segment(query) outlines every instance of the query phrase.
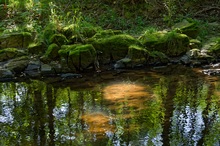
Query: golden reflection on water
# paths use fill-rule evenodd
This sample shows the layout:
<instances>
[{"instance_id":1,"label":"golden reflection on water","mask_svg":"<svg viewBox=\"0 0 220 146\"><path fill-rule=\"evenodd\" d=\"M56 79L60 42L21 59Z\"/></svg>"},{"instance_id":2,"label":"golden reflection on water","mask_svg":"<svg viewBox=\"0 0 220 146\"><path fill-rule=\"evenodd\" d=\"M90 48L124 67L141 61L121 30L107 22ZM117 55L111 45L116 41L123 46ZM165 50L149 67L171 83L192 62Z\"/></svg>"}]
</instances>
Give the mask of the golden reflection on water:
<instances>
[{"instance_id":1,"label":"golden reflection on water","mask_svg":"<svg viewBox=\"0 0 220 146\"><path fill-rule=\"evenodd\" d=\"M112 132L114 131L114 127L111 123L110 125L111 119L111 117L104 114L105 113L98 112L94 112L96 113L88 113L82 116L82 119L89 127L88 131L92 133L100 134L104 134L107 131Z\"/></svg>"},{"instance_id":2,"label":"golden reflection on water","mask_svg":"<svg viewBox=\"0 0 220 146\"><path fill-rule=\"evenodd\" d=\"M152 96L146 86L141 85L137 84L130 82L132 83L119 83L113 84L106 86L103 90L103 94L104 99L111 103L113 103L112 108L110 107L112 109L117 109L122 107L115 107L115 104L119 105L122 104L127 107L131 107L135 109L139 109L139 110L144 108L144 101L148 100L152 98Z\"/></svg>"}]
</instances>

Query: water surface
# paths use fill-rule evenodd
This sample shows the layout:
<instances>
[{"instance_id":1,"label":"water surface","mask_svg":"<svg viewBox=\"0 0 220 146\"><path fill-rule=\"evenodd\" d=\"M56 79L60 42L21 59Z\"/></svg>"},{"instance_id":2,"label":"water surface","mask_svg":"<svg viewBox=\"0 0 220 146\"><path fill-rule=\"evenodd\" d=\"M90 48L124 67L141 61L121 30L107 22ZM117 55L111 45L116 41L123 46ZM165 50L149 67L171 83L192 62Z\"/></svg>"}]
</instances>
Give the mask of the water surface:
<instances>
[{"instance_id":1,"label":"water surface","mask_svg":"<svg viewBox=\"0 0 220 146\"><path fill-rule=\"evenodd\" d=\"M213 146L220 146L220 81L219 77L214 77L202 76L194 70L182 67L183 68L170 68L165 71L159 71L155 72L149 71L135 71L125 72L119 75L105 76L94 77L93 81L85 80L82 82L71 80L67 82L64 81L55 83L37 80L30 80L26 82L14 82L0 83L0 145L43 146L47 145L92 146L143 146L159 146L163 145L180 146L208 145ZM96 77L99 82L93 82Z\"/></svg>"}]
</instances>

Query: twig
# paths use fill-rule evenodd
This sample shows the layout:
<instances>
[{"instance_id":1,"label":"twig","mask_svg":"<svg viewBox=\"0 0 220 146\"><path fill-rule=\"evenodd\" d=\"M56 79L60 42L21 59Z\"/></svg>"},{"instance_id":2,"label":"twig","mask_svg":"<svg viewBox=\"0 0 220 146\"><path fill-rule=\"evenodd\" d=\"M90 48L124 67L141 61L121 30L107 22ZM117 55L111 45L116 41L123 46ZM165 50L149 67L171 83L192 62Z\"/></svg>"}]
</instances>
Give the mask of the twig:
<instances>
[{"instance_id":1,"label":"twig","mask_svg":"<svg viewBox=\"0 0 220 146\"><path fill-rule=\"evenodd\" d=\"M200 14L201 13L211 10L219 10L220 12L220 7L207 7L209 8L205 8L195 13L194 16L196 16Z\"/></svg>"}]
</instances>

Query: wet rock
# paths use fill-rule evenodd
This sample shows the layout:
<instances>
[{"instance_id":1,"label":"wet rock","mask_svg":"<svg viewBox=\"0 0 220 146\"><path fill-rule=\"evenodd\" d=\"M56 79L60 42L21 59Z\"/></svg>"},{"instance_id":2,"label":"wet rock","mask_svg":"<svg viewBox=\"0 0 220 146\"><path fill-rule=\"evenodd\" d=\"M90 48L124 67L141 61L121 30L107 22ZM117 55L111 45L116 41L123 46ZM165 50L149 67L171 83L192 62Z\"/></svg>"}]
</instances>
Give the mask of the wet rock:
<instances>
[{"instance_id":1,"label":"wet rock","mask_svg":"<svg viewBox=\"0 0 220 146\"><path fill-rule=\"evenodd\" d=\"M14 78L14 75L11 70L7 69L0 69L0 81L1 79L10 78Z\"/></svg>"},{"instance_id":2,"label":"wet rock","mask_svg":"<svg viewBox=\"0 0 220 146\"><path fill-rule=\"evenodd\" d=\"M64 73L66 74L62 74L59 76L63 79L62 80L76 78L82 78L82 75L80 74L68 73Z\"/></svg>"},{"instance_id":3,"label":"wet rock","mask_svg":"<svg viewBox=\"0 0 220 146\"><path fill-rule=\"evenodd\" d=\"M30 61L27 67L24 72L27 76L32 77L39 77L41 75L40 71L39 71L41 66L39 65L41 65L40 61Z\"/></svg>"},{"instance_id":4,"label":"wet rock","mask_svg":"<svg viewBox=\"0 0 220 146\"><path fill-rule=\"evenodd\" d=\"M206 69L201 71L204 72L202 73L209 75L220 75L220 69Z\"/></svg>"},{"instance_id":5,"label":"wet rock","mask_svg":"<svg viewBox=\"0 0 220 146\"><path fill-rule=\"evenodd\" d=\"M17 74L21 74L23 71L24 73L24 71L28 65L29 61L29 57L25 56L24 56L10 60L6 65L5 63L5 68L6 68L16 73Z\"/></svg>"},{"instance_id":6,"label":"wet rock","mask_svg":"<svg viewBox=\"0 0 220 146\"><path fill-rule=\"evenodd\" d=\"M131 61L131 59L129 58L125 58L118 60L114 65L114 69L120 69L124 68L131 67L129 64Z\"/></svg>"},{"instance_id":7,"label":"wet rock","mask_svg":"<svg viewBox=\"0 0 220 146\"><path fill-rule=\"evenodd\" d=\"M186 65L190 64L191 63L191 59L189 55L183 55L180 59L181 63L185 64Z\"/></svg>"}]
</instances>

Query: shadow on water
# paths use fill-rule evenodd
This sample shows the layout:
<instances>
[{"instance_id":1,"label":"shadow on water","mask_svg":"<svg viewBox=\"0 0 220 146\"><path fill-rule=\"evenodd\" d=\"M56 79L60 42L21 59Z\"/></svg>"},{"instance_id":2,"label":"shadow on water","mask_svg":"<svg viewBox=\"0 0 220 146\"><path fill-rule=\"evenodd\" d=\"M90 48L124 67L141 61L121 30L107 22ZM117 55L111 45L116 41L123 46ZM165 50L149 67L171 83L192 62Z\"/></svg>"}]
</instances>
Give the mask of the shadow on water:
<instances>
[{"instance_id":1,"label":"shadow on water","mask_svg":"<svg viewBox=\"0 0 220 146\"><path fill-rule=\"evenodd\" d=\"M56 83L50 83L43 81L35 80L31 80L27 82L14 82L0 83L0 145L34 145L44 146L65 145L70 145L83 146L88 145L97 146L112 145L119 146L123 145L128 146L158 146L162 145L166 146L189 145L205 145L220 146L220 81L219 77L209 77L203 76L196 71L189 68L175 66L162 70L148 71L142 70L125 72L117 76L102 76L102 81L90 83L89 79L85 81L81 85L90 84L89 89L84 86L80 86L78 81L77 86L71 85L72 81Z\"/></svg>"}]
</instances>

